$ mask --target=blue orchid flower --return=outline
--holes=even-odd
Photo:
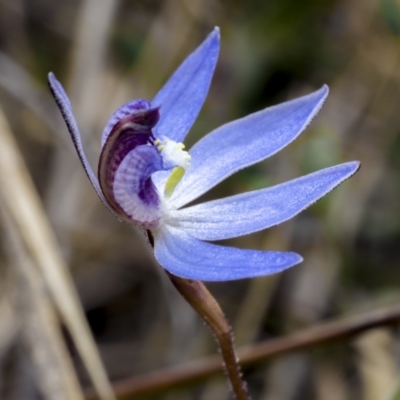
[[[357,171],[359,162],[350,162],[338,165],[271,187],[183,208],[223,180],[239,170],[261,161],[274,154],[297,138],[321,108],[328,94],[327,85],[311,94],[255,113],[217,128],[199,141],[189,152],[185,151],[182,142],[197,117],[207,94],[218,57],[220,37],[217,27],[196,50],[184,61],[151,102],[142,99],[126,103],[111,116],[102,134],[102,148],[96,177],[84,153],[79,130],[73,115],[71,104],[64,90],[53,74],[49,74],[50,87],[67,125],[81,162],[97,194],[110,211],[119,219],[132,223],[151,233],[154,240],[154,256],[161,266],[171,273],[184,278],[209,281],[231,280],[266,275],[281,271],[301,262],[301,256],[293,252],[263,251],[234,248],[208,243],[252,233],[281,223],[291,218],[322,197]]]

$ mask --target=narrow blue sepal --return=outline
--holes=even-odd
[[[185,278],[206,281],[225,281],[256,277],[273,274],[284,270],[301,262],[303,258],[294,252],[262,251],[234,248],[217,245],[201,241],[181,230],[165,224],[161,229],[154,232],[154,251],[155,257],[161,266],[173,274]]]
[[[166,137],[177,142],[182,142],[198,115],[207,95],[219,53],[220,37],[219,28],[215,28],[198,48],[190,55],[185,60],[169,79],[155,97],[151,103],[153,107],[160,107],[160,113],[161,117],[155,131],[155,136],[159,138]]]
[[[360,162],[349,162],[321,170],[310,174],[272,187],[225,198],[170,212],[170,223],[182,229],[201,240],[221,240],[236,237],[265,229],[283,222],[293,217],[317,201],[355,173],[360,166]]]
[[[114,213],[114,212],[109,205],[102,192],[97,178],[87,158],[83,148],[80,132],[76,121],[74,117],[70,101],[64,89],[61,84],[56,78],[54,74],[51,71],[48,75],[48,82],[52,93],[63,117],[65,121],[71,137],[79,158],[86,173],[97,194],[107,208]]]
[[[298,137],[304,130],[320,109],[328,94],[328,87],[324,86],[312,94],[268,108],[222,126],[201,139],[189,152],[191,156],[191,166],[178,186],[170,200],[172,206],[178,208],[195,199],[229,176],[241,169],[266,159],[279,151]]]

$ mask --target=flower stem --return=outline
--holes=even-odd
[[[220,307],[216,300],[201,281],[185,279],[172,275],[166,271],[172,283],[179,292],[185,299],[196,311],[203,319],[210,328],[216,339],[220,348],[224,363],[224,367],[230,381],[232,388],[237,400],[250,400],[247,390],[247,384],[243,381],[237,358],[232,335],[231,328]]]

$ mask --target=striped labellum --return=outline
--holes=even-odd
[[[135,222],[144,227],[148,228],[157,224],[161,217],[160,210],[160,199],[156,189],[151,179],[151,175],[162,167],[161,155],[155,145],[155,139],[152,130],[159,120],[159,108],[151,108],[147,101],[139,100],[137,106],[133,107],[133,112],[123,117],[114,125],[106,136],[99,160],[98,173],[100,187],[107,201],[117,215],[123,220],[130,222]],[[140,212],[140,222],[134,216]],[[148,217],[143,218],[144,214]]]

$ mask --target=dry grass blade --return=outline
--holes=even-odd
[[[31,260],[15,223],[10,217],[2,203],[0,215],[4,232],[5,242],[4,248],[15,278],[13,283],[15,287],[15,311],[20,317],[21,328],[20,336],[28,350],[33,368],[33,372],[36,377],[39,389],[46,400],[83,400],[83,394],[74,370],[73,365],[62,337],[57,316],[37,266]]]
[[[0,338],[0,367],[3,360],[15,341],[20,329],[20,321],[15,314],[13,307],[14,295],[14,291],[10,277],[10,274],[4,274],[7,276],[2,276],[0,306],[0,319],[1,323]]]
[[[397,366],[393,356],[396,346],[396,340],[392,331],[386,328],[377,328],[365,333],[361,335],[355,340],[353,345],[356,349],[358,355],[357,362],[359,370],[360,378],[363,383],[364,393],[364,400],[374,400],[378,399],[392,387],[396,381],[396,372]]]
[[[392,389],[388,394],[383,397],[384,400],[400,400],[400,379],[398,379],[396,383]]]
[[[104,400],[113,399],[114,396],[96,347],[81,308],[77,294],[70,276],[60,254],[57,244],[47,220],[39,198],[24,164],[4,116],[0,109],[0,138],[2,145],[0,149],[0,195],[8,214],[16,225],[26,246],[29,256],[40,269],[42,274],[66,325],[70,332],[96,389]]]

